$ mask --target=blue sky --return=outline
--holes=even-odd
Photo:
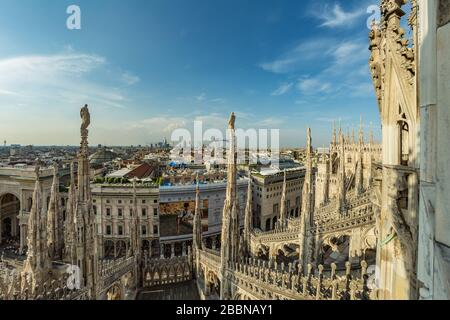
[[[191,128],[195,119],[204,121],[204,126],[224,129],[230,112],[237,112],[237,126],[244,128],[275,128],[281,130],[281,145],[286,146],[304,146],[306,126],[312,127],[314,143],[318,147],[329,143],[333,120],[340,120],[344,128],[358,125],[361,113],[368,128],[371,121],[379,132],[379,117],[368,66],[369,56],[367,34],[368,5],[377,5],[377,0],[325,0],[321,1],[273,0],[107,0],[0,0],[0,140],[24,144],[78,144],[79,131],[79,108],[87,102],[91,107],[92,120],[90,142],[94,144],[116,145],[145,144],[169,137],[175,128]],[[66,25],[66,8],[73,3],[81,7],[82,30],[67,30]]]

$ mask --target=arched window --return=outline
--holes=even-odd
[[[398,122],[399,138],[399,161],[400,165],[407,166],[409,165],[409,126],[407,122],[403,120],[402,120]]]

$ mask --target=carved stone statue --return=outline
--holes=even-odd
[[[87,104],[81,109],[80,114],[82,121],[81,130],[84,131],[89,127],[90,123],[90,114],[88,109],[88,105]]]
[[[229,123],[228,126],[229,129],[235,129],[235,122],[236,116],[235,118],[235,113],[233,112],[230,117]]]

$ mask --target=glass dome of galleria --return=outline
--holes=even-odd
[[[101,148],[90,157],[90,165],[100,165],[104,163],[109,162],[117,158],[117,154],[112,151],[105,148]]]

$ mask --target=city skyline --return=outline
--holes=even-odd
[[[0,203],[0,300],[178,300],[176,315],[272,315],[272,301],[450,300],[450,170],[450,80],[450,0],[323,0],[319,1],[193,0],[106,1],[32,0],[0,0],[0,112]],[[192,307],[184,301],[208,300],[217,307]],[[256,309],[247,301],[259,301]],[[164,307],[166,314],[176,310]]]
[[[319,4],[310,1],[306,4],[289,1],[279,5],[273,2],[255,5],[250,2],[221,2],[213,4],[203,1],[188,4],[180,1],[156,1],[127,5],[112,0],[107,5],[82,1],[76,3],[81,9],[81,30],[67,30],[66,25],[68,1],[19,3],[3,0],[5,9],[0,14],[0,38],[5,45],[0,49],[0,108],[2,112],[0,140],[23,145],[76,145],[77,124],[73,120],[81,104],[88,103],[96,120],[92,128],[91,145],[143,145],[170,137],[172,131],[179,127],[191,129],[194,120],[203,121],[206,128],[223,128],[229,113],[237,110],[242,129],[255,128],[280,129],[280,143],[282,147],[303,147],[306,127],[311,127],[315,135],[314,145],[321,146],[330,143],[332,121],[341,121],[344,130],[358,127],[361,113],[368,132],[370,122],[375,126],[375,137],[379,140],[379,118],[367,63],[369,56],[367,48],[367,22],[371,15],[367,10],[374,1],[324,1]]]

